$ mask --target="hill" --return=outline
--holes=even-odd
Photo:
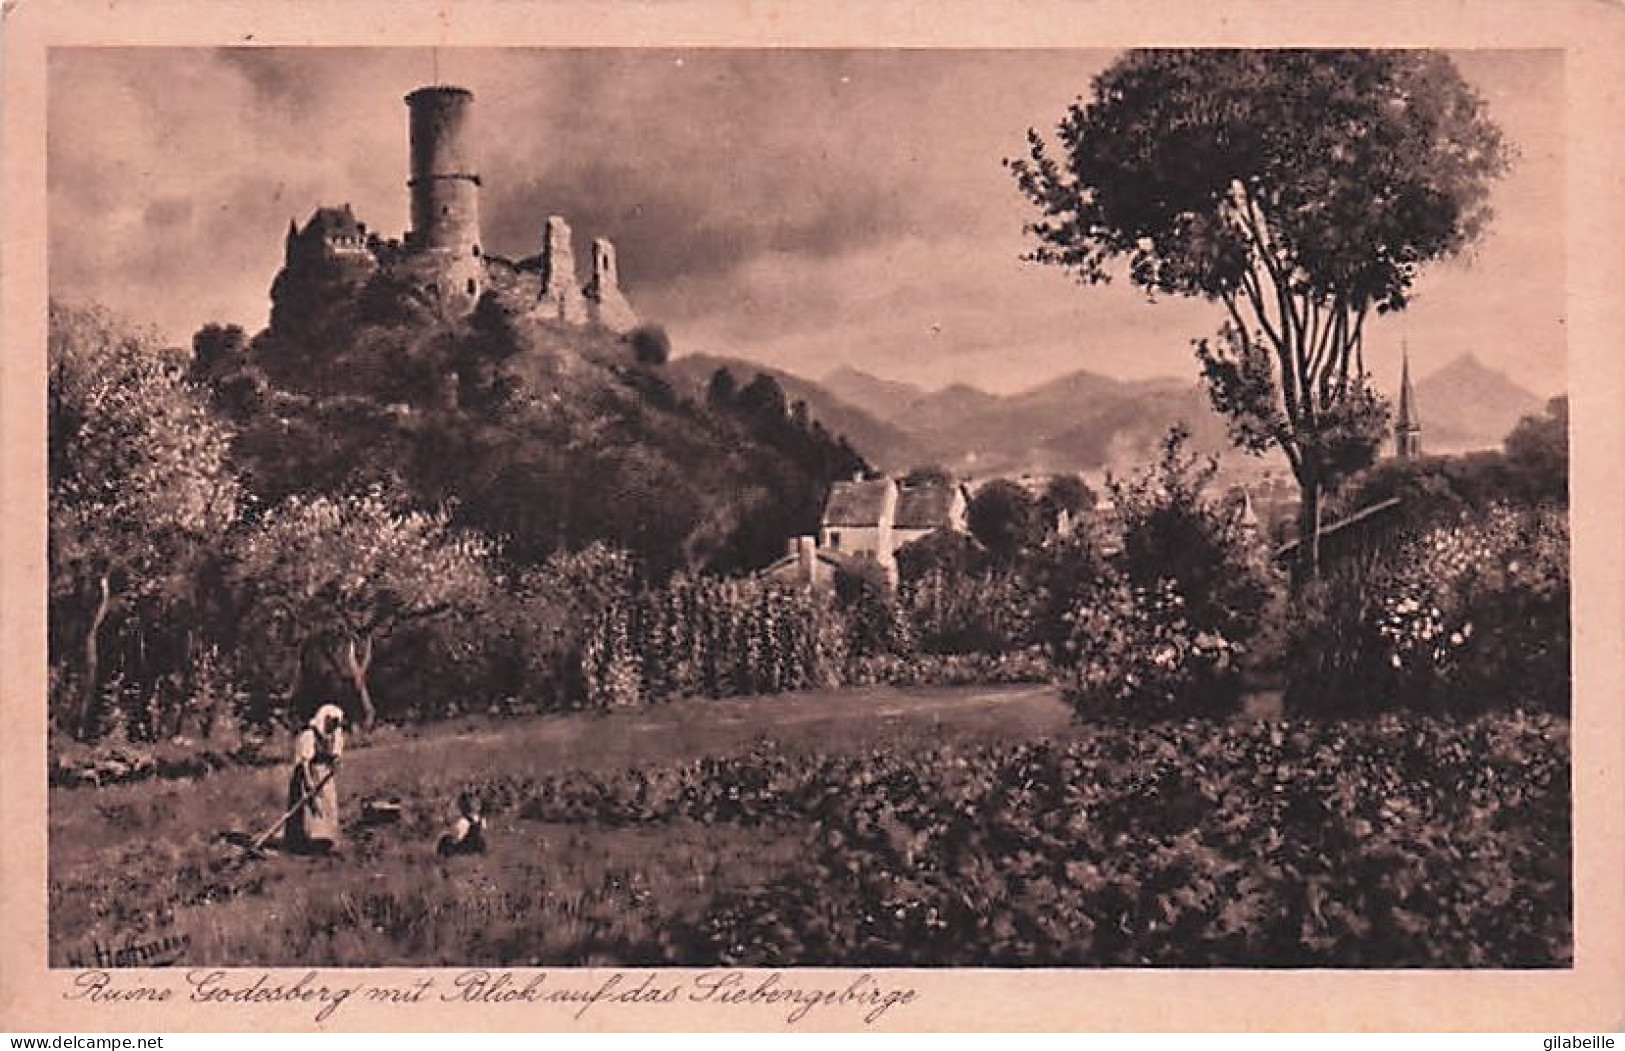
[[[758,374],[771,377],[780,385],[789,403],[804,402],[812,419],[822,424],[830,433],[844,437],[869,463],[886,470],[902,470],[914,464],[925,451],[916,437],[887,418],[850,402],[819,382],[741,358],[697,352],[676,357],[666,367],[673,386],[696,402],[703,402],[712,377],[719,369],[727,369],[741,387]]]
[[[883,379],[850,366],[842,366],[826,374],[819,382],[820,386],[838,399],[875,417],[884,418],[896,412],[900,406],[910,405],[927,396],[927,391],[907,382]]]
[[[1425,451],[1443,453],[1497,448],[1522,417],[1540,412],[1542,400],[1498,370],[1488,367],[1468,352],[1415,384],[1417,406],[1422,428],[1422,443]]]
[[[313,303],[282,295],[271,326],[250,340],[213,326],[199,333],[193,379],[210,386],[237,433],[233,457],[260,502],[270,504],[290,494],[382,485],[421,504],[451,506],[458,524],[499,539],[509,560],[521,566],[601,540],[632,550],[657,575],[686,565],[726,571],[762,566],[782,554],[784,537],[815,531],[829,483],[867,465],[836,434],[778,408],[718,406],[690,397],[682,372],[638,359],[632,340],[601,326],[557,323],[507,309],[489,296],[470,317],[446,317],[364,287],[313,289]]]

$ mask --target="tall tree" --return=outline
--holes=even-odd
[[[1126,260],[1129,279],[1149,294],[1200,297],[1222,304],[1226,315],[1215,338],[1196,340],[1197,355],[1215,408],[1229,418],[1232,441],[1254,454],[1276,446],[1286,456],[1301,491],[1301,534],[1317,538],[1321,493],[1374,457],[1387,423],[1387,405],[1370,385],[1363,349],[1368,316],[1405,308],[1421,265],[1459,252],[1479,235],[1489,217],[1488,183],[1506,169],[1510,155],[1482,102],[1443,54],[1423,51],[1156,50],[1130,52],[1096,79],[1090,102],[1073,104],[1059,126],[1058,148],[1030,130],[1028,156],[1008,163],[1022,191],[1041,212],[1026,228],[1039,242],[1028,258],[1071,270],[1086,284],[1106,281],[1112,265]],[[1319,545],[1300,545],[1312,567]]]
[[[405,625],[479,609],[489,596],[489,546],[480,538],[451,531],[446,515],[396,509],[379,490],[339,497],[292,497],[269,513],[240,546],[237,567],[261,614],[257,619],[270,642],[291,636],[303,653],[318,648],[342,668],[352,683],[365,727],[374,724],[377,713],[369,682],[377,647]]]
[[[1043,539],[1043,524],[1039,502],[1020,485],[1007,479],[994,479],[978,489],[967,507],[967,523],[971,533],[997,561],[1007,563],[1015,561],[1021,554],[1037,546]]]
[[[186,383],[152,334],[140,331],[102,309],[73,307],[53,302],[49,309],[48,343],[50,610],[53,634],[59,641],[75,635],[80,661],[57,660],[78,682],[77,704],[63,717],[80,736],[96,733],[104,675],[103,638],[117,621],[138,618],[137,632],[194,628],[196,618],[180,615],[198,604],[197,586],[203,563],[219,557],[223,538],[238,516],[239,487],[227,463],[229,434],[209,413],[204,396]]]

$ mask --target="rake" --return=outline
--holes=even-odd
[[[245,850],[243,858],[259,856],[265,843],[282,830],[289,820],[335,776],[337,767],[333,767],[319,780],[308,788],[304,794],[271,826],[251,843]]]

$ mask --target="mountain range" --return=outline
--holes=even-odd
[[[1199,382],[1174,378],[1121,380],[1086,371],[1069,373],[1017,394],[997,395],[962,383],[932,390],[842,365],[816,381],[742,359],[698,354],[673,359],[668,366],[674,384],[700,394],[716,369],[727,367],[741,385],[759,372],[774,376],[790,401],[806,401],[810,415],[844,437],[876,467],[895,472],[926,464],[940,465],[968,478],[1034,473],[1119,471],[1144,462],[1173,423],[1185,422],[1197,450],[1221,454],[1230,448],[1224,420],[1213,411]],[[1467,353],[1415,384],[1424,450],[1443,453],[1496,447],[1521,417],[1539,411],[1542,399]]]

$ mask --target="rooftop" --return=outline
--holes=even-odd
[[[894,524],[897,528],[929,530],[948,527],[957,487],[950,485],[932,483],[900,487]]]
[[[878,526],[883,518],[892,483],[887,477],[873,480],[851,480],[834,482],[822,521],[826,525],[853,526]]]

